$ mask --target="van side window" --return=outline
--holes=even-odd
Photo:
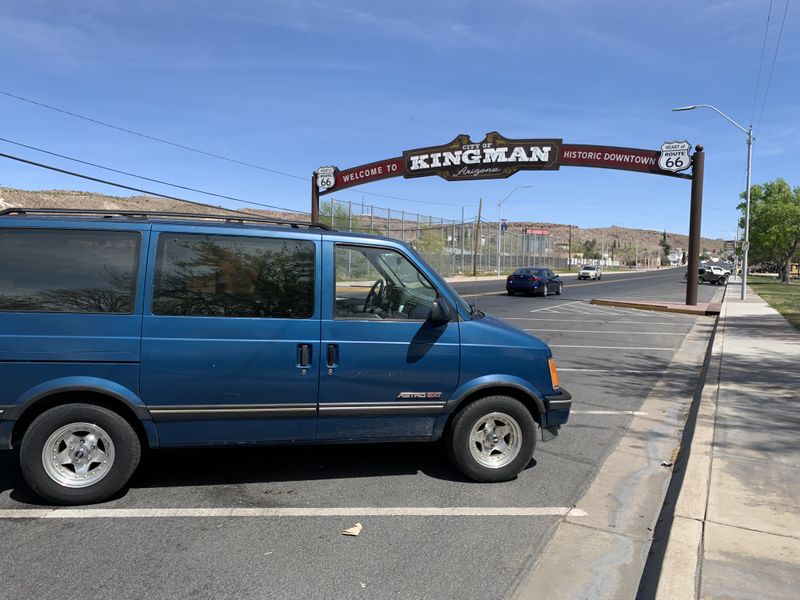
[[[311,241],[288,239],[212,235],[161,233],[158,241],[154,280],[153,315],[168,315],[226,317],[309,318],[314,314],[315,246]]]
[[[135,303],[136,277],[141,237],[137,232],[81,230],[38,229],[0,229],[0,311],[17,311],[71,313],[106,313],[129,314],[133,312]]]
[[[337,245],[335,255],[336,284],[335,319],[399,319],[426,320],[430,315],[433,303],[437,296],[437,291],[425,276],[408,259],[398,252],[384,248]]]

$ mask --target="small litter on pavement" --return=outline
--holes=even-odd
[[[673,462],[664,460],[666,461],[664,461],[661,462],[661,466],[666,467],[671,467],[673,466]]]
[[[346,529],[342,531],[342,535],[349,536],[358,536],[361,532],[363,528],[362,524],[358,521],[353,527]]]

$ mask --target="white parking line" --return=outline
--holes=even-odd
[[[571,314],[588,316],[590,315],[597,314],[592,312],[585,310],[578,306],[570,306],[564,309],[553,311],[553,312],[561,314]]]
[[[123,509],[0,509],[0,519],[18,519],[23,518],[46,519],[148,518],[172,518],[205,517],[223,518],[232,517],[363,517],[372,516],[381,517],[414,516],[475,516],[480,517],[503,516],[587,516],[586,512],[580,509],[564,507],[372,507],[333,507],[329,508],[203,508]]]
[[[593,334],[614,334],[637,335],[669,336],[686,336],[686,333],[681,333],[649,332],[638,332],[616,331],[594,330],[546,329],[542,329],[524,329],[525,331],[536,332],[561,332],[570,333]]]
[[[552,322],[591,323],[629,324],[650,325],[683,325],[673,321],[657,322],[645,320],[638,321],[632,320],[616,320],[600,321],[596,318],[592,319],[578,319],[572,318],[568,319],[544,318],[507,317],[502,317],[503,320],[543,321]]]
[[[559,366],[557,370],[559,373],[566,372],[591,373],[603,373],[626,374],[655,374],[659,375],[664,373],[663,369],[644,370],[632,369],[615,369],[593,368],[563,368]]]
[[[569,414],[596,415],[626,415],[643,416],[649,413],[641,411],[623,410],[571,410]]]
[[[540,308],[530,310],[531,313],[543,311],[547,310],[551,310],[569,305],[582,303],[585,301],[572,301],[570,302],[565,302],[552,306],[548,306]]]
[[[576,348],[599,349],[624,350],[655,351],[668,351],[675,352],[679,348],[671,347],[638,347],[616,346],[606,346],[584,345],[567,345],[547,344],[552,348]]]

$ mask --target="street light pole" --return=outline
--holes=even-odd
[[[501,247],[502,225],[502,204],[513,194],[520,189],[530,188],[534,186],[531,185],[526,185],[522,186],[519,186],[515,188],[505,197],[498,202],[498,215],[497,248],[496,274],[500,277],[501,263]]]
[[[746,204],[745,227],[745,237],[743,247],[743,258],[742,281],[740,299],[744,300],[746,296],[747,277],[749,268],[749,240],[750,218],[751,175],[752,147],[753,140],[752,131],[752,124],[748,129],[748,139],[747,141],[748,147],[746,187]]]
[[[747,156],[746,185],[745,237],[743,247],[742,283],[740,297],[741,301],[746,298],[747,275],[749,268],[749,243],[750,209],[751,168],[752,162],[752,146],[754,139],[752,128],[752,124],[746,129],[730,117],[712,105],[704,104],[675,108],[671,110],[676,111],[684,111],[693,110],[697,108],[708,108],[718,113],[736,127],[747,135],[748,152]],[[693,268],[697,268],[696,264]]]

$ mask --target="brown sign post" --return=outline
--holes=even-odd
[[[694,155],[690,156],[690,143],[683,141],[665,142],[659,150],[578,144],[564,144],[561,139],[509,139],[496,132],[489,132],[481,142],[473,142],[468,135],[461,134],[447,144],[404,151],[401,156],[374,162],[344,170],[333,167],[322,167],[312,175],[312,221],[319,221],[319,200],[320,196],[354,186],[391,177],[411,178],[436,175],[450,181],[476,180],[506,178],[521,170],[558,170],[562,166],[575,166],[635,171],[692,180],[686,305],[697,305],[699,255],[704,161],[703,146],[697,146]],[[682,173],[691,167],[692,174]]]

